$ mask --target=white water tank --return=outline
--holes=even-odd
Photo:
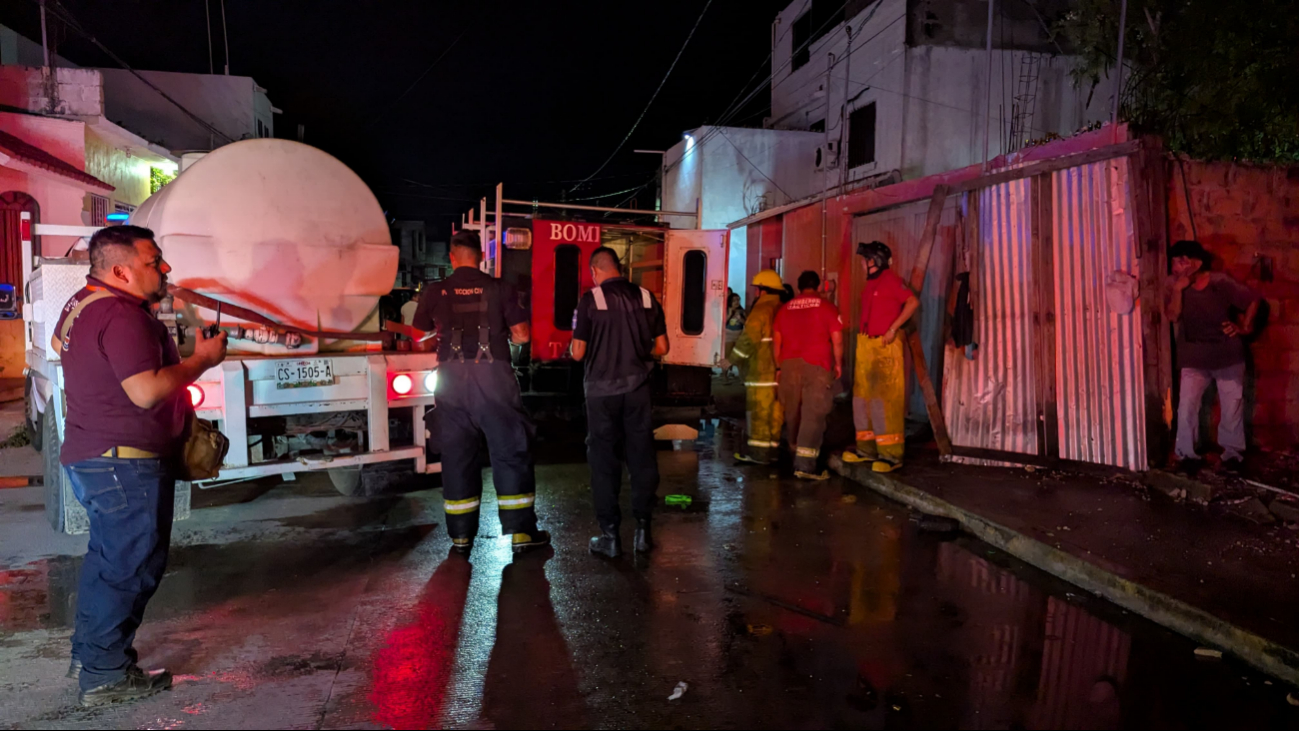
[[[340,332],[377,331],[379,298],[391,291],[398,267],[399,249],[392,245],[385,216],[373,194],[354,172],[326,152],[297,142],[275,139],[253,139],[226,145],[200,158],[133,213],[131,223],[152,229],[172,272],[170,282],[213,298],[252,309],[280,323],[307,329]],[[279,348],[232,340],[232,349],[260,352],[286,352]],[[211,322],[215,313],[190,306],[181,315]],[[222,323],[238,321],[223,313]]]

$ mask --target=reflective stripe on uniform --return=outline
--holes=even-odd
[[[448,500],[444,501],[445,513],[456,515],[470,513],[478,510],[480,503],[480,499],[476,498],[461,500]]]
[[[765,338],[762,338],[760,342],[773,342],[775,338],[769,337]]]
[[[746,382],[745,385],[747,387],[775,387],[779,385],[777,382]]]
[[[875,441],[880,445],[889,445],[900,444],[904,442],[904,434],[891,434],[889,435],[880,435],[875,438]]]
[[[734,348],[732,354],[737,357],[746,358],[751,354],[744,351],[742,351],[737,348]]]
[[[535,493],[529,493],[527,494],[508,496],[498,496],[498,507],[500,510],[521,509],[532,507],[535,501]]]
[[[819,456],[819,448],[796,447],[796,457],[815,458]]]
[[[601,286],[596,286],[591,289],[594,298],[597,310],[604,311],[608,310],[607,302]]]
[[[763,448],[775,448],[779,447],[779,442],[770,442],[751,439],[747,442],[749,446]]]
[[[642,296],[642,301],[644,309],[652,309],[652,302],[653,302],[651,293],[646,288],[642,287],[640,289]]]
[[[856,434],[856,441],[873,441],[877,438],[873,431],[858,431]]]

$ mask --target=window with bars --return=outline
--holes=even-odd
[[[108,226],[108,215],[112,209],[112,201],[107,197],[95,194],[90,194],[90,225],[95,226]]]

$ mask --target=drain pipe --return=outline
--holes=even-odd
[[[849,101],[851,70],[852,26],[850,22],[846,24],[847,40],[847,47],[845,53],[845,84],[844,99],[842,104],[839,141],[837,147],[837,157],[841,171],[840,194],[846,186],[848,173],[848,159],[842,147],[848,135],[849,113],[848,109]]]

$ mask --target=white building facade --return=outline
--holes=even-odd
[[[662,207],[666,210],[702,210],[699,228],[720,228],[758,212],[842,188],[912,179],[976,164],[1039,140],[1070,135],[1110,118],[1113,84],[1105,80],[1096,86],[1075,84],[1071,72],[1077,61],[1049,31],[1049,20],[1070,8],[1069,0],[996,0],[993,10],[993,52],[987,53],[988,0],[810,0],[793,0],[773,21],[772,32],[771,112],[762,129],[704,127],[694,130],[668,151],[664,159]],[[729,280],[737,293],[747,285],[745,228],[732,229]],[[670,220],[676,227],[693,227],[694,220]],[[781,272],[788,279],[799,272]]]
[[[906,180],[964,167],[1020,148],[1030,141],[1069,136],[1091,124],[1109,120],[1112,104],[1112,84],[1076,86],[1071,73],[1077,62],[1049,32],[1048,18],[1069,8],[1067,0],[1038,1],[1040,9],[1021,0],[997,0],[993,8],[993,53],[986,52],[988,0],[877,0],[844,4],[830,0],[793,0],[774,20],[770,129],[820,130],[824,136],[821,154],[814,162],[826,175],[827,188],[894,173]],[[832,9],[846,7],[839,16]]]

